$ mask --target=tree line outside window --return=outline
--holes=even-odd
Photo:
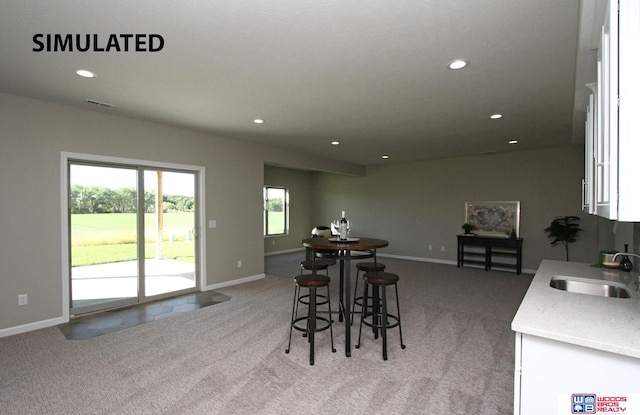
[[[103,187],[89,186],[73,185],[70,190],[69,197],[69,206],[71,214],[110,213],[136,213],[136,196],[137,192],[135,188],[126,188],[112,189]],[[194,197],[175,195],[163,195],[163,212],[193,212],[194,208]],[[155,213],[156,204],[154,191],[145,191],[144,200],[144,208],[146,213]]]

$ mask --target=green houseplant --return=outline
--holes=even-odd
[[[582,230],[579,225],[581,219],[576,216],[560,216],[555,218],[554,218],[549,227],[545,228],[543,232],[547,233],[548,237],[553,239],[550,245],[554,245],[559,242],[564,245],[566,254],[566,261],[569,261],[569,243],[574,243]]]
[[[464,232],[464,234],[470,234],[473,228],[473,225],[469,223],[465,223],[461,226]]]

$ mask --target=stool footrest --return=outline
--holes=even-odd
[[[309,319],[309,317],[306,316],[297,318],[293,322],[293,328],[299,331],[305,332],[306,333],[310,333],[311,331],[305,323],[305,326],[303,327],[297,324],[301,321],[305,321]],[[320,326],[316,325],[315,332],[323,331],[329,329],[331,323],[328,318],[320,317],[316,316],[316,323],[321,322],[325,324]]]
[[[326,295],[316,294],[316,306],[323,305],[328,303],[328,299]],[[309,296],[310,295],[307,294],[303,295],[298,298],[298,302],[305,305],[309,305]]]
[[[381,321],[382,317],[382,313],[365,313],[362,318],[362,324],[370,327],[379,329],[383,328],[382,322],[376,323],[373,321],[375,317],[378,317]],[[391,314],[387,314],[387,322],[386,329],[397,327],[399,324],[399,320],[397,316]],[[389,323],[389,319],[393,320],[393,322]],[[371,321],[368,321],[367,318],[371,318]]]

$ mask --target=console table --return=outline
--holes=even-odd
[[[522,272],[522,250],[523,238],[514,239],[510,238],[488,237],[471,235],[457,235],[457,268],[464,266],[466,254],[466,263],[479,263],[484,265],[486,272],[494,266],[511,268],[515,268],[518,275]],[[474,246],[485,247],[484,252],[474,251],[468,251],[465,253],[465,246]],[[515,263],[511,262],[495,262],[493,258],[511,258],[515,259]],[[480,257],[484,257],[483,260],[479,260]]]

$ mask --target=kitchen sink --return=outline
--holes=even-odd
[[[550,285],[551,287],[556,289],[574,293],[584,294],[604,297],[623,298],[631,298],[631,292],[623,285],[605,281],[593,280],[589,281],[574,279],[570,277],[558,276],[551,278]]]

